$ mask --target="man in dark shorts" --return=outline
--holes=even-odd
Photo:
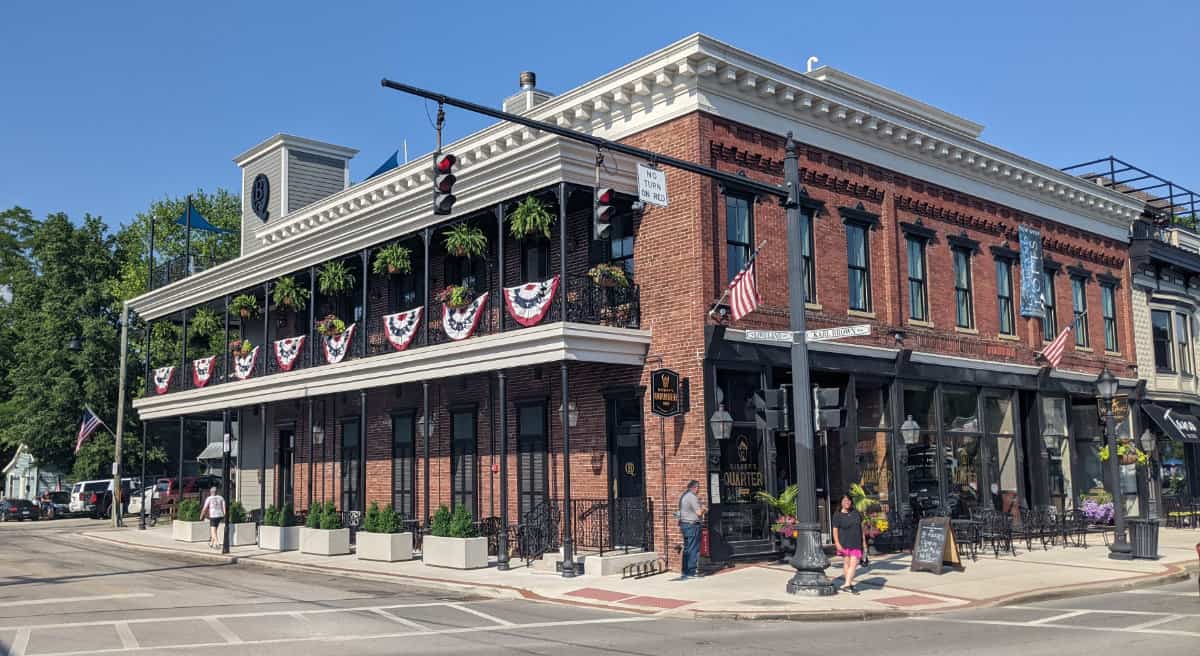
[[[210,538],[209,547],[215,549],[220,547],[220,540],[218,530],[224,518],[226,508],[224,499],[218,493],[218,488],[214,486],[210,488],[210,495],[205,499],[200,515],[202,520],[207,517],[210,522]]]

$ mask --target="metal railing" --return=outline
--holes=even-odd
[[[653,499],[646,497],[610,499],[573,499],[571,503],[572,523],[572,538],[577,551],[594,550],[601,555],[607,552],[620,551],[626,554],[633,550],[651,551],[654,543]]]
[[[153,267],[149,282],[149,288],[153,290],[181,280],[191,275],[211,268],[221,263],[216,257],[192,253],[191,262],[187,267],[186,256],[179,256],[157,264]]]

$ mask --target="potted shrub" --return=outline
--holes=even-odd
[[[779,536],[782,549],[785,554],[793,550],[798,531],[796,524],[796,499],[798,492],[798,486],[793,484],[781,492],[778,497],[772,495],[764,491],[757,492],[756,498],[769,506],[776,513],[776,520],[771,526],[772,531]]]
[[[1148,454],[1137,447],[1127,440],[1119,440],[1117,447],[1117,454],[1121,465],[1133,465],[1144,466],[1148,464],[1149,460]],[[1100,448],[1098,452],[1099,458],[1102,462],[1106,462],[1111,454],[1107,445]]]
[[[464,222],[455,225],[446,230],[444,237],[444,245],[449,254],[459,257],[477,257],[482,256],[487,244],[487,239],[480,228]]]
[[[521,239],[540,233],[549,240],[551,234],[551,226],[556,222],[557,217],[549,211],[546,205],[534,196],[526,196],[509,215],[510,232],[514,238]]]
[[[462,285],[448,285],[439,292],[435,297],[437,301],[444,304],[451,309],[461,309],[466,307],[472,303],[475,297],[474,290],[468,286]]]
[[[487,544],[487,537],[474,537],[474,528],[470,512],[463,506],[457,506],[452,515],[445,505],[440,506],[431,523],[431,535],[425,536],[422,545],[422,561],[427,565],[460,569],[473,569],[487,567],[488,563]]]
[[[257,544],[256,523],[247,521],[247,516],[243,504],[236,500],[229,504],[229,509],[226,519],[230,526],[230,546],[243,546]],[[218,536],[223,540],[223,530]]]
[[[318,287],[321,293],[332,296],[344,293],[350,290],[355,283],[355,277],[343,261],[335,260],[325,264],[318,272]]]
[[[377,274],[407,274],[412,272],[411,259],[411,250],[397,242],[393,242],[379,250],[376,254],[373,266],[373,272]]]
[[[188,325],[190,334],[199,337],[205,337],[211,335],[224,328],[216,313],[210,309],[205,307],[197,308]]]
[[[336,315],[330,314],[325,317],[317,321],[315,328],[319,335],[326,336],[332,336],[340,334],[346,330],[346,323],[340,319]]]
[[[301,527],[294,525],[293,510],[291,504],[284,504],[281,508],[277,508],[273,505],[267,508],[263,517],[263,524],[259,532],[259,548],[280,551],[290,551],[299,549]]]
[[[626,288],[630,285],[624,269],[618,266],[607,263],[601,263],[594,266],[588,271],[588,275],[594,283],[602,287],[611,288]]]
[[[257,316],[259,310],[256,297],[248,294],[242,294],[233,298],[230,304],[230,309],[238,313],[242,319],[248,319],[252,316]]]
[[[292,311],[296,311],[305,307],[310,295],[309,289],[300,286],[292,276],[285,276],[274,282],[273,301],[277,308],[286,309]]]
[[[362,527],[357,536],[357,559],[389,562],[412,560],[412,534],[408,532],[401,533],[398,518],[392,506],[388,504],[381,510],[376,502],[372,502],[365,515]]]
[[[302,531],[301,548],[302,553],[327,556],[349,554],[349,529],[342,527],[341,515],[337,511],[333,502],[329,502],[323,505],[319,504],[310,509],[306,528]]]
[[[200,520],[201,506],[199,501],[192,499],[185,499],[178,504],[176,510],[176,518],[172,525],[173,540],[187,542],[201,542],[209,540],[209,522]]]

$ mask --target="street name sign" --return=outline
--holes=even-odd
[[[858,325],[809,330],[805,334],[805,342],[812,342],[826,341],[852,337],[869,335],[872,327],[868,324]],[[789,331],[746,330],[745,335],[746,339],[751,341],[793,343],[793,333]]]
[[[668,196],[665,171],[654,167],[639,163],[637,167],[638,173],[638,196],[642,202],[664,207],[668,206]]]

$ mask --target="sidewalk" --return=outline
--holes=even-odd
[[[758,619],[866,619],[892,617],[1135,587],[1182,579],[1197,568],[1196,544],[1200,541],[1200,531],[1163,528],[1160,533],[1160,560],[1112,561],[1103,543],[1084,548],[1017,549],[1018,555],[994,558],[990,552],[974,561],[966,558],[963,571],[949,570],[940,575],[909,571],[910,557],[906,554],[879,556],[859,578],[860,596],[843,593],[823,598],[796,597],[785,593],[785,585],[794,570],[786,564],[743,564],[698,580],[681,581],[671,572],[639,580],[623,580],[618,576],[580,576],[570,579],[514,561],[512,571],[501,572],[494,568],[465,571],[424,566],[419,560],[397,563],[358,561],[354,555],[329,557],[237,547],[227,557],[213,551],[204,543],[173,542],[169,525],[143,531],[132,528],[91,530],[83,534],[90,539],[220,561],[386,580],[417,586],[453,590],[493,597],[517,597],[677,616]],[[840,567],[831,566],[827,574],[840,577]]]

